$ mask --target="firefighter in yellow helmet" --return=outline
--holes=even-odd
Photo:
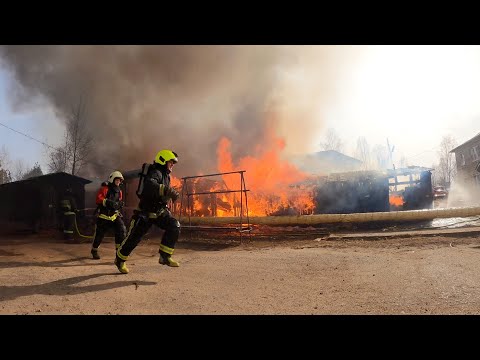
[[[153,224],[165,231],[162,238],[159,250],[160,255],[159,263],[173,267],[178,267],[179,263],[171,258],[180,233],[180,224],[178,220],[173,217],[168,207],[168,200],[177,201],[179,194],[170,184],[170,174],[174,165],[178,162],[178,157],[176,153],[171,150],[162,150],[157,153],[153,164],[143,164],[143,165],[136,194],[140,199],[137,211],[135,210],[130,223],[127,235],[118,250],[116,256],[115,264],[121,273],[128,273],[128,269],[125,264],[130,254],[138,244]]]
[[[91,252],[93,259],[100,259],[98,252],[98,250],[106,232],[107,232],[109,228],[114,228],[116,249],[118,249],[124,239],[126,231],[125,226],[120,211],[123,207],[123,194],[120,185],[124,178],[120,171],[113,171],[109,176],[108,181],[103,183],[96,195],[96,205],[97,203],[99,213],[97,218],[95,236],[92,245]]]

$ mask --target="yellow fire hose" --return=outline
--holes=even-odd
[[[81,232],[79,230],[77,222],[76,215],[75,216],[74,222],[75,224],[75,228],[79,236],[85,238],[94,238],[96,233],[96,225],[95,223],[94,231],[93,235],[90,236],[81,234]]]
[[[83,238],[87,238],[91,239],[95,237],[96,233],[96,225],[95,223],[94,231],[93,235],[84,235],[80,232],[78,227],[76,213],[74,217],[75,228],[76,230],[78,235]],[[97,208],[87,208],[78,210],[79,211],[83,211],[95,209]],[[104,236],[107,238],[113,238],[115,237],[108,236]]]

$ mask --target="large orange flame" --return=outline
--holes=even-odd
[[[285,141],[275,135],[274,126],[268,126],[262,142],[250,151],[251,154],[240,159],[236,162],[232,159],[230,139],[225,137],[221,138],[217,147],[218,171],[220,173],[245,171],[244,176],[245,187],[242,186],[240,173],[225,174],[217,177],[200,177],[187,180],[187,184],[178,184],[180,188],[184,185],[189,189],[183,189],[185,193],[194,194],[188,197],[188,204],[184,196],[184,205],[187,212],[194,216],[247,216],[246,208],[248,205],[248,216],[257,216],[292,214],[300,215],[305,214],[312,214],[314,210],[313,191],[298,184],[307,179],[307,174],[301,172],[292,164],[281,158],[281,154],[285,147]],[[275,120],[275,116],[271,116],[266,119],[272,125]],[[238,192],[246,188],[248,192]],[[221,191],[235,191],[227,193]]]
[[[272,138],[273,141],[266,141],[265,148],[257,147],[258,157],[248,156],[240,159],[237,166],[233,162],[230,150],[231,144],[230,140],[224,137],[220,141],[217,149],[219,173],[245,170],[245,184],[248,191],[248,216],[261,216],[284,213],[305,214],[312,213],[314,206],[312,193],[293,185],[304,180],[308,177],[287,161],[281,159],[280,154],[285,146],[284,139]],[[232,190],[240,190],[240,175],[234,174],[222,175],[226,188]],[[223,211],[216,216],[231,216],[234,211],[239,216],[238,208],[240,201],[240,192],[234,195],[232,211]],[[241,204],[244,212],[246,203]]]

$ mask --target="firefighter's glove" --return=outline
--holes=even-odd
[[[177,199],[178,199],[180,194],[174,188],[170,187],[168,187],[165,195],[167,198],[171,198],[174,203]]]
[[[159,211],[157,213],[157,217],[163,217],[170,216],[171,214],[170,210],[166,207],[164,208],[163,208]]]
[[[123,201],[116,201],[118,202],[114,202],[113,205],[114,210],[121,210],[123,207]]]
[[[114,210],[114,204],[115,202],[109,199],[106,199],[104,202],[106,208],[109,209]]]

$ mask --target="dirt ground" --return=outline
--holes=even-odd
[[[307,239],[283,239],[275,237],[238,241],[213,241],[180,239],[174,256],[182,265],[177,269],[158,264],[158,238],[145,239],[135,250],[128,263],[130,274],[119,274],[114,264],[114,244],[112,239],[106,238],[100,249],[101,260],[90,259],[90,242],[68,244],[45,235],[29,236],[3,236],[0,240],[0,314],[223,314],[227,315],[248,314],[300,314],[480,314],[480,236],[470,232],[465,234],[372,238],[362,238],[361,234],[349,238],[320,236]]]

